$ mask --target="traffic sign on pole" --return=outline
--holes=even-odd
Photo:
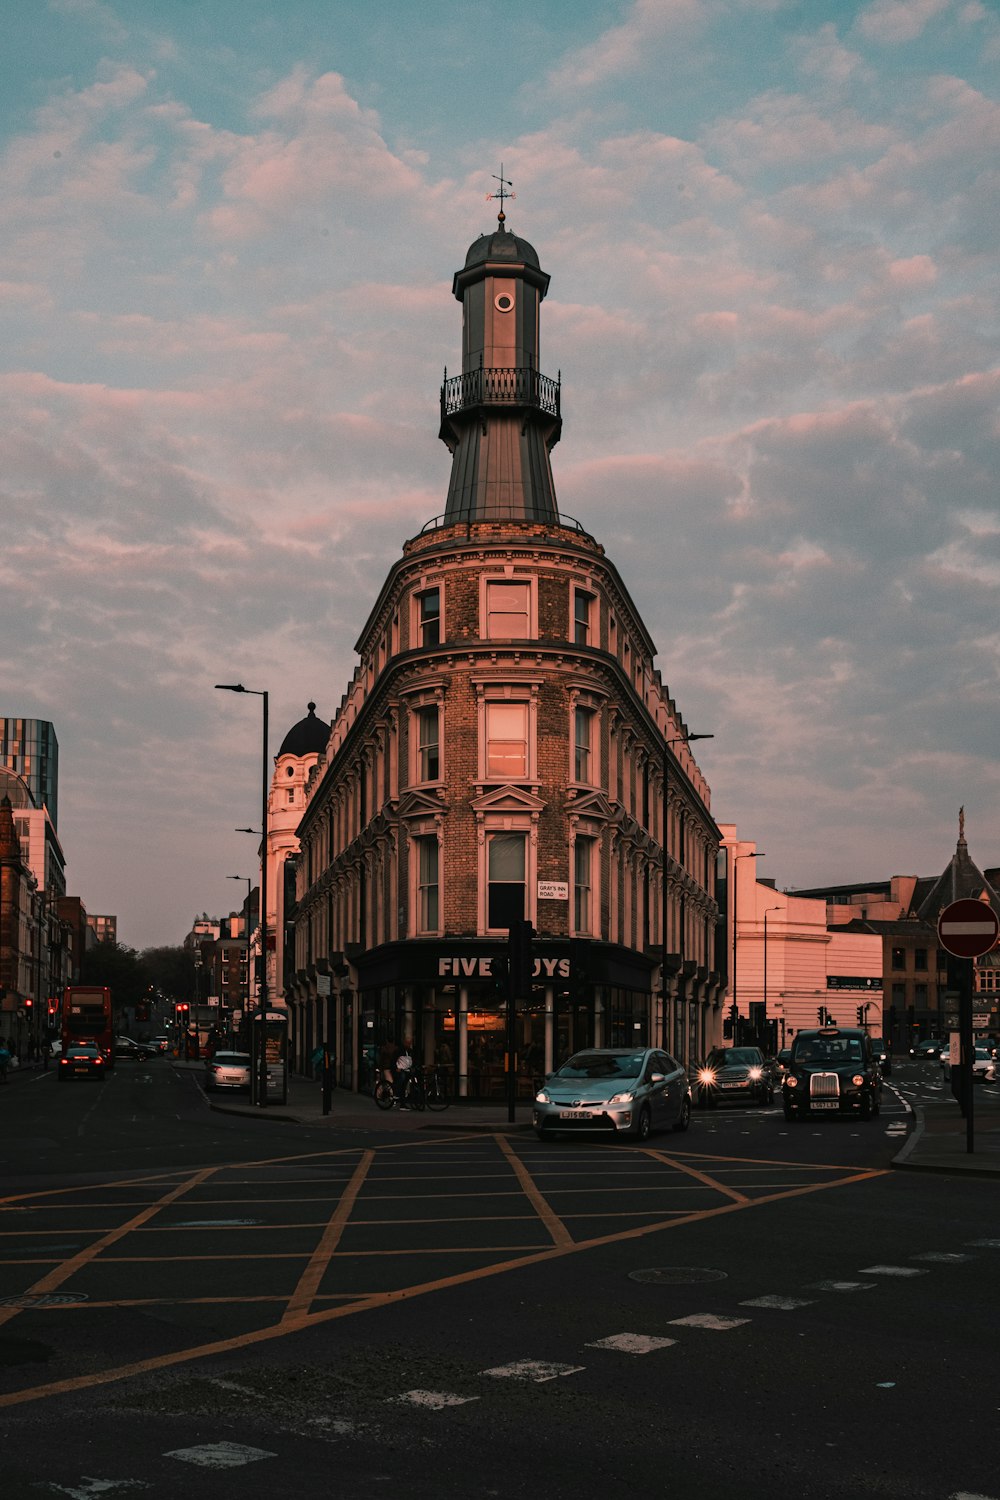
[[[974,899],[962,899],[952,903],[941,912],[937,926],[939,941],[946,951],[957,957],[974,959],[987,953],[995,946],[1000,935],[1000,921],[990,905]]]

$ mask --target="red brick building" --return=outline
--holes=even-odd
[[[502,214],[498,230],[475,241],[453,286],[463,312],[463,372],[442,386],[441,435],[453,455],[446,511],[403,546],[357,642],[360,663],[306,788],[297,867],[294,970],[285,983],[299,1063],[323,1034],[333,1039],[341,1083],[356,1085],[383,1039],[413,1037],[418,1060],[444,1062],[459,1094],[486,1097],[503,1092],[504,1000],[490,971],[512,920],[525,916],[536,928],[533,993],[518,1015],[515,1037],[521,1090],[580,1045],[661,1044],[684,1058],[701,1055],[721,1027],[715,882],[719,835],[683,720],[653,665],[655,648],[621,578],[599,543],[557,508],[549,455],[561,432],[561,387],[538,371],[539,310],[549,282],[531,245],[506,231]],[[664,887],[664,801],[669,856]]]

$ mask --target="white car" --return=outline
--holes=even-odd
[[[973,1067],[973,1078],[989,1082],[996,1081],[996,1063],[990,1050],[985,1046],[977,1044],[974,1048]],[[944,1078],[949,1080],[951,1075],[951,1064],[949,1051],[945,1050],[942,1054],[940,1060]]]

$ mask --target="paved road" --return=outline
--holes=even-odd
[[[786,1125],[779,1110],[732,1108],[697,1116],[688,1135],[656,1137],[645,1147],[463,1128],[456,1112],[428,1131],[424,1117],[371,1131],[312,1129],[210,1112],[195,1077],[158,1062],[119,1071],[103,1086],[21,1078],[0,1100],[4,1180],[16,1178],[0,1213],[5,1305],[0,1308],[0,1404],[5,1408],[4,1495],[207,1494],[270,1495],[295,1483],[308,1495],[405,1486],[410,1496],[576,1494],[599,1485],[696,1488],[706,1498],[784,1488],[806,1496],[1000,1496],[990,1439],[994,1366],[990,1289],[1000,1268],[1000,1231],[994,1182],[890,1174],[909,1115],[906,1095],[934,1090],[933,1071],[900,1069],[880,1120]]]

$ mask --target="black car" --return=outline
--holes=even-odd
[[[116,1036],[114,1040],[114,1054],[116,1058],[125,1058],[140,1061],[158,1055],[158,1049],[153,1046],[138,1042],[130,1037],[122,1036]]]
[[[878,1115],[881,1106],[882,1074],[870,1037],[864,1030],[833,1027],[799,1031],[792,1044],[791,1056],[782,1087],[785,1120],[801,1119],[817,1114],[858,1114],[863,1120]]]
[[[889,1050],[888,1044],[879,1036],[872,1036],[872,1050],[878,1060],[878,1065],[882,1069],[882,1078],[888,1078],[892,1070],[892,1054]]]
[[[774,1100],[774,1073],[758,1047],[714,1048],[710,1053],[705,1064],[697,1073],[697,1103],[700,1108],[714,1108],[719,1102],[736,1101],[769,1104]]]

